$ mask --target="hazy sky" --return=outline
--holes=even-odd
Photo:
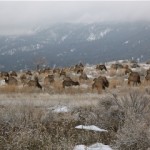
[[[150,1],[145,2],[141,1],[132,1],[134,2],[126,1],[122,2],[116,1],[107,2],[101,1],[90,1],[86,2],[86,1],[82,2],[78,1],[71,2],[63,1],[44,1],[29,1],[23,2],[15,1],[11,2],[0,1],[0,34],[12,34],[17,33],[15,34],[29,33],[30,29],[36,26],[48,25],[54,23],[62,22],[85,23],[99,22],[110,21],[130,21],[128,22],[135,21],[150,21]]]

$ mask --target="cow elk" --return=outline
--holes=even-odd
[[[98,76],[100,77],[96,78],[93,80],[94,82],[92,85],[92,89],[96,88],[99,94],[100,93],[101,93],[102,90],[105,90],[106,87],[109,87],[109,82],[105,76]]]

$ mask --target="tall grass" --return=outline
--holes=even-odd
[[[99,95],[97,94],[73,94],[75,95],[57,94],[52,95],[41,93],[37,94],[35,93],[30,95],[26,94],[4,96],[0,95],[0,149],[5,150],[11,149],[12,150],[22,150],[26,149],[37,150],[72,150],[75,145],[80,144],[90,145],[96,142],[100,142],[111,145],[114,149],[125,150],[145,150],[149,147],[150,135],[149,129],[150,129],[150,93],[148,88],[142,91],[139,89],[132,88],[123,95],[115,91],[111,93]],[[95,125],[109,131],[107,133],[74,129],[78,125]],[[69,107],[71,111],[64,113],[55,113],[52,108],[52,106],[62,106],[60,105]]]

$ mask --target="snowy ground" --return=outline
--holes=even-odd
[[[112,150],[110,146],[102,144],[103,143],[96,143],[90,146],[80,145],[75,146],[74,150]]]

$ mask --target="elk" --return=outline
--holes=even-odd
[[[128,85],[130,85],[130,82],[133,82],[133,85],[141,84],[140,76],[138,72],[130,72],[128,79]]]
[[[62,69],[59,74],[60,74],[60,78],[62,76],[66,76],[66,72]]]
[[[9,73],[4,71],[0,73],[0,77],[9,77]]]
[[[145,77],[146,81],[149,81],[150,79],[150,68],[149,70],[148,68],[147,73]]]
[[[109,87],[109,82],[105,76],[98,76],[100,77],[96,78],[93,80],[94,82],[92,85],[92,89],[96,88],[98,91],[98,93],[101,93],[101,90],[104,89],[104,91],[106,87]]]
[[[31,80],[26,84],[30,87],[36,87],[42,89],[42,87],[39,82],[38,77],[35,77],[34,80]]]
[[[129,68],[125,68],[125,75],[126,75],[132,72],[133,71]]]
[[[117,64],[113,64],[112,63],[111,68],[116,70],[124,68],[123,67],[123,65],[118,63]]]
[[[65,88],[67,85],[67,87],[70,86],[76,86],[80,85],[78,81],[69,80],[71,81],[67,80],[64,80],[62,83],[63,88]]]
[[[26,75],[32,75],[31,71],[29,69],[26,73]]]
[[[17,77],[17,73],[14,71],[13,70],[10,74],[10,76],[15,77]]]
[[[78,73],[76,74],[83,73],[84,67],[83,67],[76,65],[74,69],[74,72]]]
[[[79,75],[79,80],[88,80],[90,78],[88,78],[86,73],[81,73],[80,77]]]
[[[107,71],[107,69],[105,65],[103,64],[101,65],[97,65],[96,68],[98,70],[103,70]]]
[[[9,85],[17,85],[18,83],[17,79],[13,77],[7,77],[9,78],[5,78],[5,82]]]
[[[54,82],[54,75],[48,75],[48,76],[44,78],[44,85],[49,85],[49,84]]]

